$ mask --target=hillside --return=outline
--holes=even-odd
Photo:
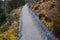
[[[19,18],[20,12],[21,11],[21,7],[18,8],[13,10],[12,10],[12,12],[10,13],[10,16],[9,16],[10,17],[8,23],[6,23],[4,25],[2,25],[2,30],[1,31],[3,31],[3,33],[0,33],[0,40],[5,40],[5,39],[8,40],[9,39],[9,40],[18,40],[18,25],[19,25],[18,18]],[[8,26],[8,28],[6,28]],[[5,28],[4,27],[5,27]],[[1,29],[1,28],[0,28]],[[3,28],[4,28],[4,29]],[[5,31],[4,31],[5,30]]]
[[[60,35],[59,32],[60,34],[59,30],[60,32],[59,28],[60,30],[60,25],[59,27],[60,23],[60,12],[57,11],[59,6],[58,4],[59,4],[57,0],[36,0],[30,4],[30,9],[31,7],[32,11],[36,12],[35,13],[39,18],[47,27],[50,31],[56,35],[57,34],[58,35]],[[58,30],[57,31],[57,29],[58,29]],[[60,36],[59,36],[59,37],[60,37]]]

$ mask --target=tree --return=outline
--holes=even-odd
[[[24,0],[12,0],[8,2],[8,8],[9,6],[8,10],[9,8],[9,12],[13,9],[15,9],[20,6],[24,5],[25,1],[24,3]]]
[[[3,4],[2,5],[0,8],[0,27],[5,21],[6,23],[6,13],[5,15],[4,10],[2,6],[5,6]],[[3,3],[2,0],[1,2]]]

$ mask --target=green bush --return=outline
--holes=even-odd
[[[6,22],[6,14],[5,13],[1,13],[0,16],[0,25],[1,25]]]
[[[1,9],[0,7],[0,13],[4,12],[3,11],[2,7]]]

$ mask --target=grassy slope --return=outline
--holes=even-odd
[[[21,8],[20,7],[16,9],[13,9],[15,10],[11,12],[10,15],[9,21],[10,25],[9,26],[7,25],[9,28],[4,32],[1,34],[0,32],[0,40],[5,40],[5,39],[9,40],[7,39],[12,40],[18,40],[17,36],[18,38],[18,33],[17,35],[18,31],[18,22],[19,24],[18,19],[20,14]],[[4,25],[5,27],[5,24]],[[2,24],[2,26],[3,26],[3,25]]]

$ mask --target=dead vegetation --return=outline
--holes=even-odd
[[[55,33],[59,35],[60,35],[59,32],[60,34],[59,30],[60,32],[60,25],[59,27],[60,23],[60,14],[59,9],[60,11],[59,6],[60,8],[59,3],[60,1],[54,0],[35,0],[34,2],[30,4],[30,9],[31,7],[32,11],[36,12],[35,13],[43,23],[47,26],[49,30],[55,34]],[[55,30],[59,29],[58,30],[58,31]],[[57,28],[56,29],[56,27],[57,27]]]

